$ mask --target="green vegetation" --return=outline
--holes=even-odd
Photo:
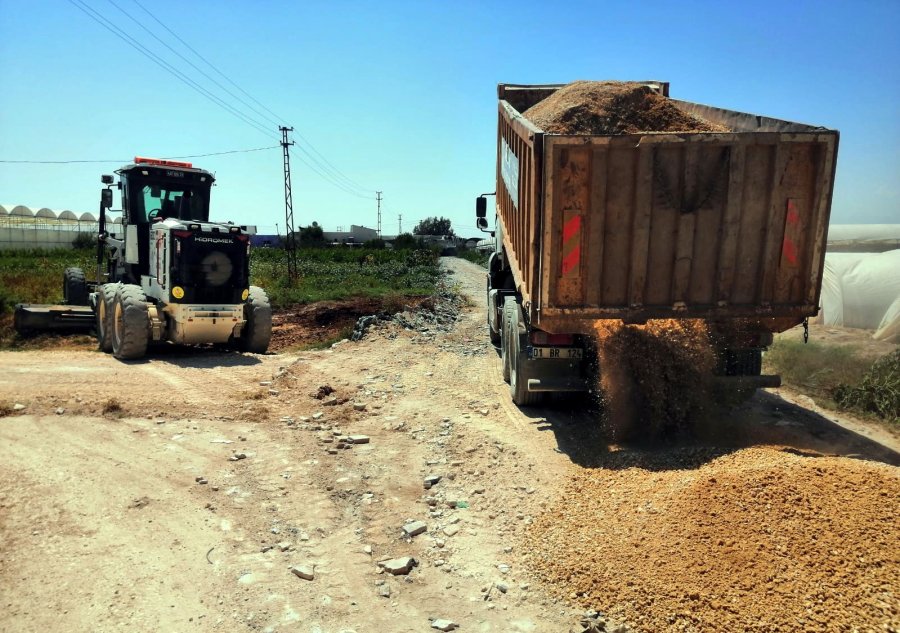
[[[873,362],[849,346],[828,345],[812,342],[805,344],[799,341],[778,338],[763,358],[767,371],[780,374],[785,384],[811,396],[819,404],[828,408],[853,410],[862,413],[870,413],[896,424],[900,424],[900,349]]]
[[[364,297],[402,298],[408,296],[427,296],[434,293],[441,274],[437,254],[431,250],[403,250],[379,248],[311,247],[298,249],[299,278],[292,284],[287,277],[284,251],[280,249],[255,249],[251,251],[251,279],[253,284],[265,288],[275,308],[320,301]],[[83,267],[89,281],[95,278],[95,251],[91,248],[75,250],[67,249],[51,250],[0,251],[0,346],[19,345],[12,329],[12,313],[16,303],[60,303],[62,299],[62,282],[64,269],[71,266]]]
[[[83,268],[88,278],[93,278],[96,264],[95,251],[91,247],[82,249],[28,250],[0,251],[0,316],[11,314],[16,303],[58,303],[62,301],[62,281],[65,268],[74,266]]]
[[[876,361],[863,377],[858,386],[841,384],[833,391],[836,402],[843,407],[873,413],[900,426],[900,348]]]
[[[473,249],[467,249],[460,246],[457,250],[456,256],[479,265],[483,267],[487,268],[490,252]]]
[[[455,234],[453,230],[449,219],[442,217],[428,217],[418,223],[413,230],[414,235],[421,235],[448,236],[453,237]]]
[[[431,251],[405,251],[401,250],[336,247],[298,249],[298,279],[293,284],[287,278],[284,252],[279,249],[259,249],[252,251],[251,266],[251,279],[253,284],[265,288],[275,307],[329,300],[397,294],[403,296],[420,296],[432,294],[441,275],[437,256]]]

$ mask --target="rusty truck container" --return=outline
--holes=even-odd
[[[498,89],[499,103],[497,182],[497,217],[503,245],[524,310],[531,324],[548,332],[576,331],[590,321],[607,318],[639,323],[653,318],[700,318],[714,321],[750,320],[769,332],[782,331],[817,313],[838,146],[838,131],[673,99],[679,109],[727,127],[730,132],[652,133],[609,136],[547,134],[520,114],[561,87],[500,84]],[[646,82],[653,89],[668,97],[667,82]]]

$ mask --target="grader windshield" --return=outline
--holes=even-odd
[[[176,169],[146,165],[139,165],[120,172],[126,186],[128,221],[137,224],[148,223],[160,219],[174,218],[188,221],[207,222],[209,218],[210,191],[213,180],[212,175],[202,170],[188,169]]]

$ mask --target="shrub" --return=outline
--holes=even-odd
[[[858,386],[843,384],[838,385],[833,391],[834,400],[843,408],[854,409],[872,413],[896,423],[900,423],[900,348],[877,360],[865,374]]]
[[[90,233],[79,232],[73,240],[71,245],[76,249],[85,249],[97,246],[97,237]]]

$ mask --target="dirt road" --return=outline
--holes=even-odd
[[[605,603],[596,591],[588,604],[558,576],[532,563],[523,546],[534,541],[534,525],[558,534],[566,529],[565,502],[577,477],[606,472],[611,452],[633,459],[628,471],[617,465],[616,476],[663,470],[661,454],[686,447],[627,448],[606,446],[595,413],[581,409],[517,409],[500,377],[499,359],[484,334],[483,271],[470,263],[450,258],[451,277],[473,301],[452,328],[407,329],[396,323],[376,325],[360,343],[345,342],[329,350],[259,356],[163,349],[142,362],[125,364],[99,353],[60,351],[0,353],[0,401],[26,406],[0,421],[0,631],[289,631],[308,632],[429,631],[432,618],[455,621],[462,631],[580,631],[579,618],[588,607],[612,613],[638,631],[663,618],[642,621],[635,609]],[[771,394],[763,394],[695,441],[697,446],[715,446],[714,456],[758,446],[786,446],[800,453],[850,456],[881,463],[889,496],[897,482],[898,453]],[[897,625],[898,598],[889,592],[879,597],[886,609],[850,613],[859,631]],[[418,563],[406,576],[386,573],[379,562],[410,556]],[[900,554],[891,551],[879,558],[889,573],[900,569]],[[425,523],[426,532],[405,537],[403,527],[414,520]],[[642,472],[640,455],[649,455],[656,467]],[[713,630],[701,620],[682,630]],[[888,538],[897,533],[897,523],[881,526]],[[795,630],[776,619],[770,630]],[[441,477],[429,490],[424,485],[428,476]],[[672,556],[691,555],[674,548]]]

